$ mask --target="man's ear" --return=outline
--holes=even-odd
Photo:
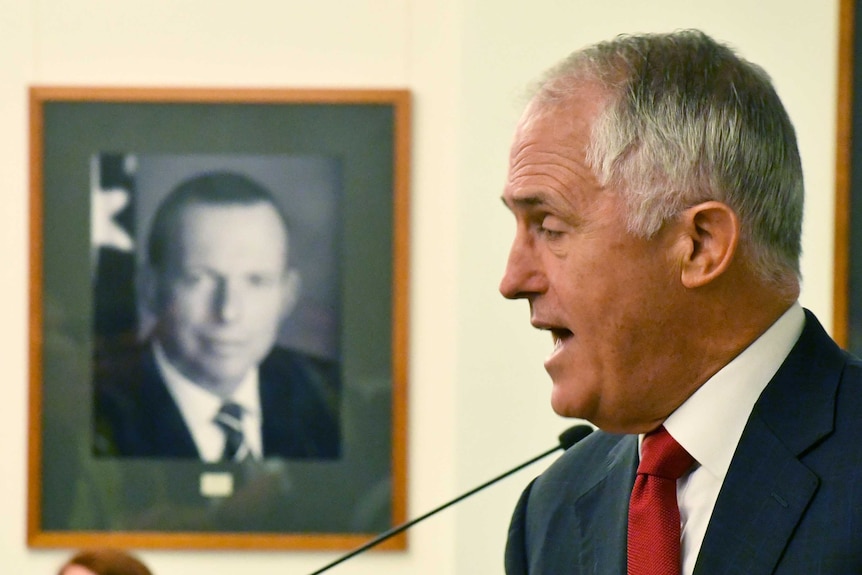
[[[301,287],[301,277],[298,271],[294,269],[288,269],[284,274],[282,278],[282,319],[287,318],[293,311],[299,298]]]
[[[158,271],[148,264],[144,264],[139,268],[137,276],[136,288],[139,294],[139,300],[146,310],[154,316],[158,316],[161,310],[161,297],[159,286],[160,284],[158,275]]]
[[[727,270],[736,254],[740,235],[739,219],[735,212],[726,204],[716,201],[709,201],[694,206],[684,211],[682,218],[683,232],[683,240],[686,246],[681,260],[681,279],[684,286],[688,288],[701,287],[713,281]]]

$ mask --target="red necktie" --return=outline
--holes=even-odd
[[[674,440],[662,426],[644,437],[642,444],[642,455],[630,501],[628,525],[628,575],[679,575],[681,567],[680,536],[680,518],[676,495],[676,480],[689,471],[695,460]]]

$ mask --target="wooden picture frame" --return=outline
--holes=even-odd
[[[860,67],[862,63],[862,43],[855,33],[859,16],[856,0],[841,0],[839,9],[838,90],[836,133],[836,185],[834,255],[833,304],[833,336],[838,344],[858,355],[862,353],[862,315],[862,301],[853,302],[849,294],[858,293],[862,270],[856,262],[862,262],[862,235],[853,229],[853,223],[862,221],[860,214],[854,215],[853,210],[859,212],[862,207],[862,174],[859,170],[853,171],[853,161],[862,151],[862,144],[857,137],[854,142],[853,135],[860,133],[862,118],[862,93],[859,89]]]
[[[30,380],[27,541],[31,547],[226,548],[257,549],[350,549],[406,519],[410,94],[405,90],[344,90],[133,88],[37,86],[30,89],[31,212],[30,257]],[[130,382],[137,365],[104,343],[121,341],[149,356],[157,315],[146,316],[139,294],[141,269],[149,265],[145,251],[148,219],[169,188],[184,178],[219,170],[237,172],[265,185],[287,213],[298,205],[301,214],[288,222],[292,244],[311,252],[295,264],[308,283],[278,336],[306,355],[335,366],[339,383],[318,388],[338,423],[337,453],[320,456],[315,452],[249,458],[242,462],[207,462],[198,457],[118,447],[120,433],[103,433],[101,388],[102,358],[110,356]],[[381,546],[392,550],[407,547],[403,534]],[[106,247],[118,252],[124,263],[104,259]],[[132,303],[116,304],[128,285]],[[116,282],[103,284],[105,268]],[[273,419],[261,405],[263,423]]]

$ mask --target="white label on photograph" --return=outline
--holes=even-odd
[[[228,497],[233,494],[234,484],[233,475],[228,472],[203,472],[200,477],[200,493],[205,497]]]

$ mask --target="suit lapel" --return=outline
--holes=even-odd
[[[819,479],[792,454],[758,417],[749,422],[743,438],[746,447],[737,451],[718,499],[696,564],[695,575],[771,573],[818,485]]]
[[[299,455],[289,450],[285,451],[286,446],[301,444],[305,430],[297,423],[303,419],[294,411],[300,402],[293,395],[294,387],[293,383],[297,376],[294,372],[293,366],[287,361],[285,354],[281,354],[276,362],[272,353],[261,365],[259,371],[259,389],[262,420],[262,444],[264,456],[268,457],[276,455],[287,456]]]
[[[626,436],[608,454],[605,477],[575,502],[575,516],[580,519],[579,532],[579,560],[582,573],[599,575],[618,574],[626,574],[626,561],[628,497],[619,495],[631,493],[637,466],[637,436]]]
[[[152,352],[148,351],[144,360],[143,371],[144,377],[142,391],[142,405],[151,412],[145,415],[144,421],[149,422],[145,431],[148,452],[167,457],[177,457],[198,458],[199,454],[195,443],[178,407],[171,396],[157,368]]]
[[[838,383],[845,360],[843,354],[828,337],[814,317],[807,311],[806,324],[799,340],[756,404],[736,451],[715,506],[694,571],[695,575],[772,573],[817,489],[819,478],[799,460],[800,456],[832,431],[833,425],[834,401]]]

